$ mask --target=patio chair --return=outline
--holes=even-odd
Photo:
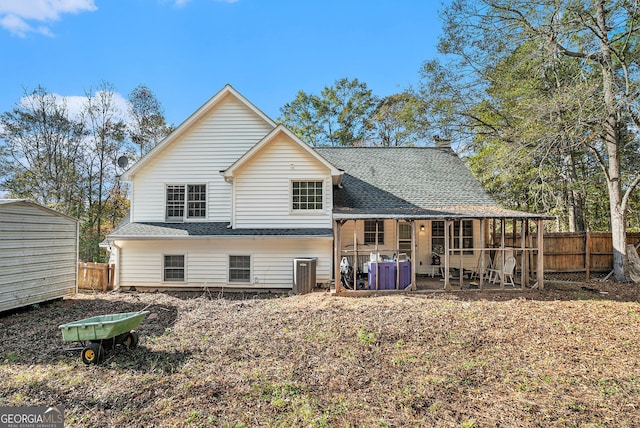
[[[495,256],[493,263],[487,268],[485,273],[488,281],[494,283],[499,279],[499,275],[503,268],[504,267],[503,262],[502,253],[498,252]]]
[[[491,259],[489,254],[485,252],[484,257],[484,265],[481,273],[481,259],[479,256],[477,264],[473,269],[471,275],[471,279],[480,279],[481,276],[489,280],[490,278]]]
[[[515,257],[508,257],[505,262],[502,269],[491,269],[495,274],[491,281],[494,283],[501,282],[503,277],[505,283],[515,287],[515,285],[513,277],[516,264],[516,260]]]

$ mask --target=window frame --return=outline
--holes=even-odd
[[[462,255],[473,255],[474,240],[473,227],[473,220],[459,220],[453,222],[453,237],[451,238],[453,242],[452,249],[456,250],[460,250],[459,246],[460,226],[462,226]],[[462,225],[460,224],[462,221]]]
[[[432,252],[440,254],[444,254],[444,248],[446,228],[445,221],[439,220],[433,220],[431,223],[431,240]],[[474,231],[473,220],[462,220],[463,242],[462,255],[474,255]],[[449,237],[451,250],[460,250],[459,245],[459,238],[460,220],[455,220],[453,223],[453,230]],[[436,233],[436,224],[438,227],[438,232],[440,232],[440,227],[442,233]],[[437,251],[442,247],[442,252]],[[435,243],[437,239],[438,244]]]
[[[376,230],[375,225],[378,224],[378,234],[377,245],[384,245],[385,234],[384,231],[384,220],[365,220],[364,222],[363,231],[364,235],[363,239],[364,245],[376,245],[376,237],[375,239]],[[371,230],[371,224],[373,224],[373,230]]]
[[[186,254],[162,254],[162,282],[173,283],[185,283],[187,279],[187,259]],[[182,257],[182,267],[177,266],[173,266],[167,267],[167,257]],[[167,277],[167,270],[169,269],[179,270],[182,269],[182,279],[172,279]]]
[[[325,211],[325,199],[326,201],[325,192],[325,179],[290,179],[289,206],[290,213],[300,214],[311,213],[320,213]],[[296,183],[305,183],[308,185],[309,183],[320,184],[320,209],[316,206],[318,202],[317,199],[317,194],[313,195],[316,200],[312,202],[308,201],[303,202],[308,205],[312,203],[314,204],[313,208],[308,208],[295,207],[296,202],[295,200],[296,196],[309,198],[310,194],[302,195],[296,195]],[[302,201],[298,201],[297,204],[302,204]]]
[[[432,220],[431,223],[431,241],[432,253],[442,255],[445,251],[445,238],[446,230],[445,221],[437,220]],[[437,239],[437,244],[435,243]]]
[[[228,260],[227,273],[227,277],[228,283],[239,284],[251,284],[252,272],[252,260],[253,258],[251,254],[229,254],[227,260]],[[232,258],[236,258],[239,257],[244,257],[248,258],[248,267],[232,267]],[[244,270],[248,270],[248,276],[246,279],[246,281],[242,279],[236,279],[232,278],[232,268],[236,271]]]
[[[167,183],[165,186],[165,222],[172,222],[199,221],[207,219],[208,207],[208,187],[206,183],[176,183],[178,184]],[[182,194],[182,203],[179,199],[175,199],[170,202],[173,204],[170,208],[169,190],[181,190]],[[170,209],[177,210],[181,210],[183,216],[169,216]],[[204,215],[190,215],[190,210],[200,210]],[[198,195],[202,198],[191,200],[192,195]],[[192,207],[193,203],[202,205],[197,207]]]
[[[400,252],[407,252],[407,254],[411,254],[413,249],[412,250],[412,246],[413,224],[409,222],[404,221],[399,223],[398,230],[398,244]],[[405,229],[404,231],[408,233],[408,237],[403,237],[403,233],[403,229]]]

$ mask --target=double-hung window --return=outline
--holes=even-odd
[[[444,254],[445,244],[445,221],[432,221],[431,226],[432,252],[438,254]]]
[[[291,207],[293,211],[318,211],[323,209],[323,181],[292,181],[292,190]]]
[[[165,255],[163,263],[163,281],[184,282],[185,278],[185,255]]]
[[[166,221],[182,221],[185,219],[202,219],[206,218],[206,203],[207,193],[205,184],[189,184],[185,185],[166,185]]]
[[[462,223],[462,249],[472,249],[474,245],[473,242],[473,222],[470,220],[463,220],[462,222],[458,221],[453,221],[453,236],[449,235],[450,241],[450,247],[453,249],[460,249],[460,223]],[[432,251],[440,254],[444,253],[445,237],[445,221],[432,221]],[[463,254],[468,255],[473,254],[473,250],[463,251]]]
[[[377,234],[377,244],[384,244],[384,221],[365,220],[364,227],[364,244],[376,244],[376,232]]]
[[[464,220],[462,221],[455,221],[453,229],[454,229],[453,243],[452,247],[455,249],[460,249],[460,225],[462,222],[462,249],[473,249],[473,222],[470,220]],[[463,254],[468,255],[474,254],[472,250],[471,251],[467,250],[468,251],[463,251]]]
[[[402,222],[399,225],[399,235],[398,239],[399,243],[399,251],[407,254],[410,255],[412,250],[412,226],[410,223]]]
[[[234,282],[247,283],[251,282],[251,257],[247,255],[230,255],[229,258],[229,282]]]

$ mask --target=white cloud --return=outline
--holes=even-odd
[[[44,25],[37,25],[33,23],[47,23],[59,20],[61,15],[71,13],[75,14],[87,11],[93,11],[98,10],[93,0],[0,0],[0,27],[4,28],[14,35],[19,37],[23,37],[32,32],[52,36],[49,28]]]
[[[79,119],[82,111],[87,102],[87,97],[83,95],[64,96],[59,94],[54,93],[50,95],[54,96],[58,105],[65,104],[70,117],[73,118]],[[114,91],[113,96],[113,101],[117,110],[116,118],[121,119],[126,122],[130,121],[128,110],[130,105],[128,100],[119,93]],[[19,104],[23,106],[28,106],[30,104],[29,95],[20,99]],[[95,94],[94,98],[98,95],[99,94]]]

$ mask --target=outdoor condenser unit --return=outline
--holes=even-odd
[[[300,294],[310,293],[316,285],[316,272],[317,258],[295,258],[293,261],[293,293]]]

